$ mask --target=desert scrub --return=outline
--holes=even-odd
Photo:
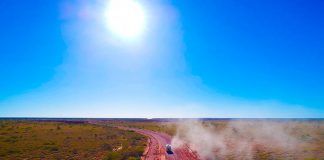
[[[100,126],[84,123],[79,123],[43,121],[28,121],[22,120],[18,121],[0,120],[0,159],[50,159],[101,159],[108,158],[108,155],[116,159],[135,159],[140,157],[145,146],[146,141],[145,137],[134,132],[131,132],[108,126]],[[122,145],[123,147],[117,151],[119,152],[113,152],[113,149],[120,147]]]

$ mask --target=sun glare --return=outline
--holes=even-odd
[[[135,38],[141,35],[144,30],[145,24],[145,15],[144,10],[140,3],[138,1],[134,0],[110,0],[107,7],[105,15],[106,16],[107,24],[112,33],[117,35],[123,38]]]

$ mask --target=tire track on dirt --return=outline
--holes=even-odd
[[[171,142],[172,137],[164,133],[156,132],[149,130],[140,129],[134,128],[126,128],[122,127],[122,129],[131,130],[143,135],[147,136],[149,139],[147,151],[146,153],[144,152],[142,159],[147,160],[199,160],[198,156],[193,152],[188,148],[190,147],[185,146],[181,148],[177,148],[173,150],[173,154],[168,154],[166,151],[165,146],[166,144],[170,144]]]

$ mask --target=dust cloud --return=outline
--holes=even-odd
[[[298,152],[298,147],[299,143],[298,139],[291,134],[294,128],[286,124],[275,121],[260,121],[262,120],[255,121],[243,120],[245,121],[238,120],[214,122],[194,120],[181,120],[176,125],[176,133],[172,140],[172,144],[174,148],[182,147],[183,145],[187,145],[198,154],[201,159],[213,160],[229,158],[232,159],[257,159],[270,158],[272,152],[279,152],[284,154],[288,152]],[[275,159],[279,157],[271,157]]]

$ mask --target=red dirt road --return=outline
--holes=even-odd
[[[148,130],[136,129],[132,128],[128,128],[128,130],[132,130],[143,135],[147,136],[149,139],[149,144],[147,150],[144,154],[143,159],[146,160],[199,160],[198,156],[187,147],[177,148],[178,149],[173,149],[174,154],[169,154],[166,152],[165,145],[171,143],[171,136],[170,136],[166,134],[152,131]]]

